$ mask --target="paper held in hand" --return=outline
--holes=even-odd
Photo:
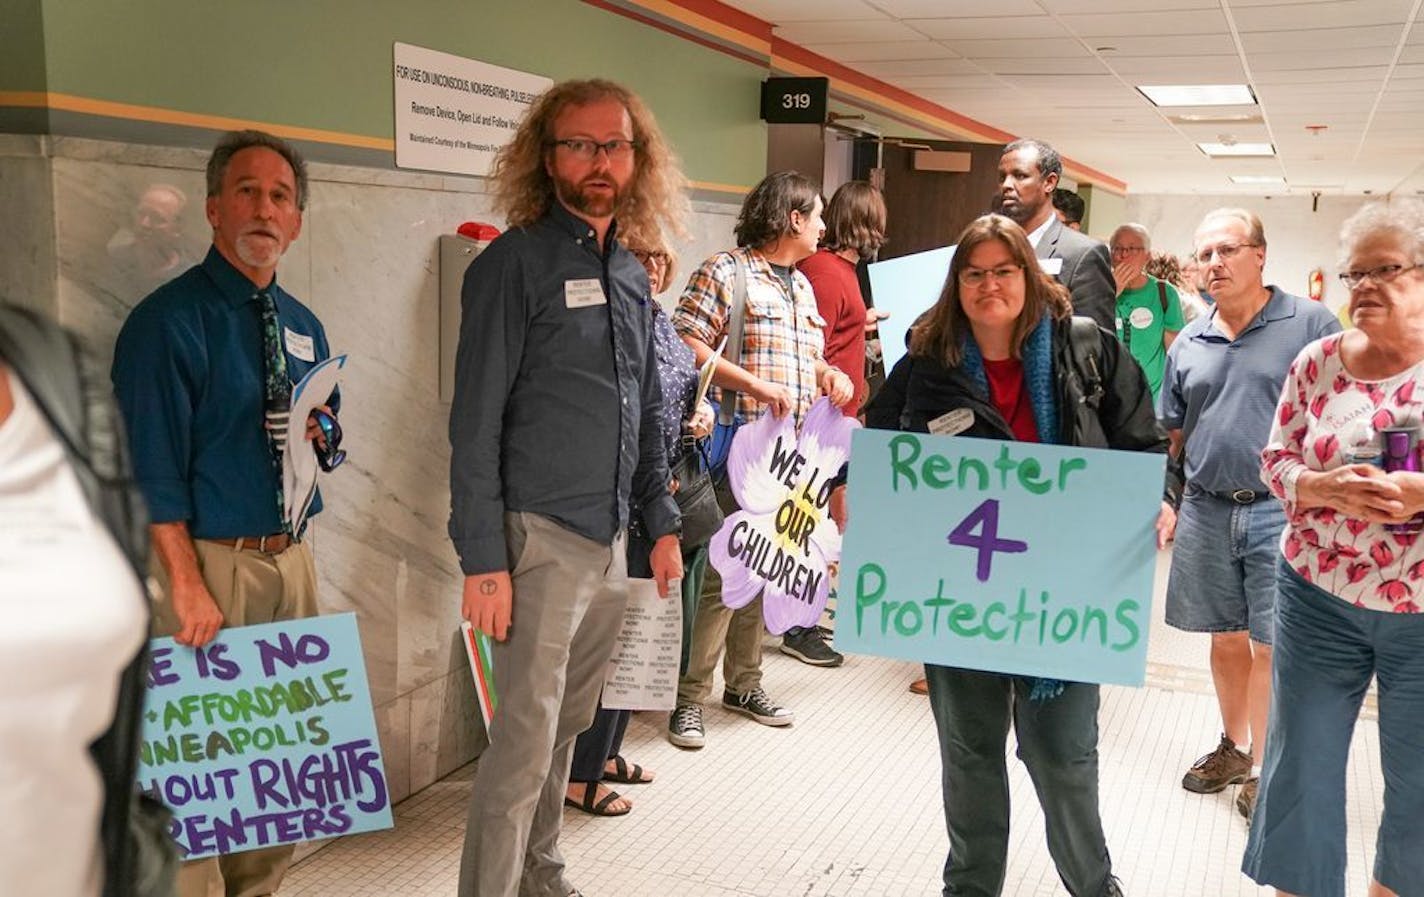
[[[696,409],[705,399],[709,390],[717,362],[723,352],[727,342],[725,335],[716,349],[703,364],[699,370],[698,385],[692,408]]]
[[[680,581],[671,581],[669,598],[659,598],[655,579],[629,578],[628,604],[613,656],[610,661],[602,695],[602,706],[609,709],[652,710],[672,710],[675,706],[681,654],[681,616]]]
[[[339,385],[341,372],[348,357],[343,354],[325,360],[314,367],[294,386],[290,406],[286,450],[282,453],[284,511],[291,533],[298,534],[315,497],[318,465],[314,449],[305,437],[307,422],[313,409],[327,402]]]

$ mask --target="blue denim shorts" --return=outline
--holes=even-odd
[[[1165,622],[1178,629],[1196,632],[1248,632],[1252,640],[1265,645],[1271,645],[1280,539],[1285,521],[1282,505],[1271,496],[1246,505],[1190,488],[1180,508],[1166,597]]]
[[[1313,897],[1343,897],[1346,893],[1346,774],[1351,736],[1372,675],[1378,678],[1380,751],[1385,785],[1384,809],[1377,833],[1374,878],[1400,895],[1424,894],[1424,856],[1419,831],[1424,821],[1424,614],[1395,614],[1359,608],[1310,584],[1283,562],[1280,566],[1270,719],[1262,774],[1242,871],[1258,883]]]

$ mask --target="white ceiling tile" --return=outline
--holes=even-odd
[[[908,19],[904,22],[922,33],[935,39],[954,40],[1001,39],[1010,38],[1061,38],[1070,36],[1056,19],[1047,15],[1040,16],[977,18],[924,18]]]
[[[1150,58],[1183,54],[1199,54],[1207,56],[1236,54],[1236,47],[1228,33],[1181,36],[1162,36],[1144,35],[1114,38],[1104,37],[1087,41],[1094,47],[1111,46],[1116,50],[1103,54],[1110,59],[1141,57]]]
[[[1282,4],[1277,0],[1228,0],[1238,30],[1245,32],[1297,29],[1339,28],[1360,26],[1402,24],[1407,21],[1412,4],[1411,0],[1320,0]]]
[[[1091,14],[1117,14],[1161,11],[1165,7],[1175,10],[1219,10],[1220,0],[1041,0],[1042,4],[1052,12],[1062,15]]]
[[[952,17],[982,17],[986,11],[982,0],[868,0],[889,15],[900,19]],[[1035,0],[996,0],[993,8],[995,13],[1004,17],[1041,15],[1043,10]]]
[[[1080,15],[1065,15],[1061,20],[1073,33],[1084,36],[1173,36],[1182,37],[1207,34],[1229,34],[1227,19],[1219,10],[1185,10],[1140,12],[1127,16],[1118,11],[1108,14]]]
[[[912,41],[924,36],[900,22],[886,18],[874,19],[798,22],[775,28],[776,35],[794,43],[807,44],[824,44],[869,42]]]
[[[980,59],[1019,57],[1083,57],[1091,55],[1080,43],[1072,39],[1005,39],[965,41],[943,41],[942,43],[967,58]]]
[[[1106,70],[1102,62],[1090,56],[1076,58],[1017,58],[1013,57],[977,60],[976,64],[993,73],[1009,75],[1026,74],[1039,74],[1063,76],[1077,76],[1102,74]]]
[[[874,42],[847,44],[805,44],[806,49],[836,61],[852,65],[858,62],[871,61],[945,59],[960,58],[958,54],[941,44],[925,39],[909,41]]]
[[[1380,84],[1389,68],[1384,65],[1334,68],[1322,68],[1294,71],[1280,71],[1253,73],[1253,84],[1258,85],[1314,83],[1340,83],[1347,82]],[[1424,77],[1424,66],[1420,66],[1420,77]],[[1396,75],[1401,67],[1396,67]]]
[[[887,79],[896,86],[914,92],[930,90],[984,89],[1002,89],[1003,85],[1000,79],[991,75],[910,75]]]
[[[1241,35],[1242,45],[1248,54],[1279,52],[1313,53],[1317,50],[1375,48],[1390,52],[1380,52],[1381,63],[1387,62],[1399,40],[1399,26],[1373,26],[1312,29],[1306,30],[1281,30],[1263,31]]]
[[[883,17],[881,13],[863,0],[739,0],[735,5],[738,9],[774,25],[800,21],[852,18],[861,19]]]
[[[862,72],[877,78],[888,79],[904,76],[978,74],[983,72],[982,67],[972,61],[956,58],[944,59],[915,59],[876,61],[862,61],[854,63],[853,67]]]
[[[1403,49],[1398,59],[1398,63],[1411,65],[1418,64],[1424,64],[1424,44],[1414,44],[1412,43]]]
[[[1154,57],[1120,57],[1112,54],[1106,57],[1107,66],[1132,83],[1240,83],[1246,79],[1239,56],[1232,54],[1213,55],[1173,55]],[[1189,49],[1185,44],[1176,51],[1180,53]]]
[[[1249,62],[1252,72],[1289,71],[1323,68],[1357,67],[1387,64],[1393,52],[1388,48],[1339,48],[1314,51],[1309,54],[1295,51],[1250,53]],[[1419,61],[1424,62],[1424,53]]]

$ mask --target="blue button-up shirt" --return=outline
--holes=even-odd
[[[448,529],[466,575],[503,571],[507,565],[503,515],[506,510],[537,513],[584,537],[609,545],[627,524],[630,495],[637,497],[649,532],[654,538],[677,531],[681,519],[668,491],[669,476],[660,428],[662,401],[652,342],[651,299],[646,272],[633,255],[617,243],[611,227],[602,249],[590,225],[557,204],[536,224],[506,232],[474,259],[466,274],[462,294],[463,310],[450,423],[452,511]]]
[[[261,312],[256,286],[211,247],[204,261],[156,290],[134,308],[119,333],[111,375],[131,443],[136,478],[155,523],[187,521],[192,537],[222,539],[278,533],[283,528],[275,498],[279,486],[264,425],[264,372]],[[289,377],[295,382],[330,353],[323,327],[312,312],[274,282],[270,286],[284,337]],[[311,338],[315,362],[294,356],[288,333]],[[322,507],[318,494],[309,513],[315,514]]]
[[[1260,491],[1260,453],[1265,446],[1287,371],[1301,349],[1311,342],[1341,329],[1338,320],[1323,304],[1288,294],[1272,285],[1271,296],[1253,321],[1232,340],[1216,326],[1216,310],[1187,324],[1169,349],[1157,410],[1164,427],[1182,430],[1185,444],[1185,473],[1188,484],[1210,492],[1227,493],[1241,489]]]

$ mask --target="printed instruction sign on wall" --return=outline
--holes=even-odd
[[[398,167],[487,177],[496,152],[511,139],[532,102],[552,85],[552,79],[399,42],[393,44],[395,160]]]
[[[190,859],[392,827],[391,809],[355,616],[344,614],[221,630],[216,640],[196,649],[180,646],[171,638],[153,639],[138,774],[139,788],[165,803],[174,813],[173,835]]]
[[[1156,554],[1154,525],[1161,505],[1165,455],[861,429],[854,434],[849,483],[849,525],[844,539],[835,645],[838,650],[974,669],[1076,681],[1141,685],[1144,678]]]

